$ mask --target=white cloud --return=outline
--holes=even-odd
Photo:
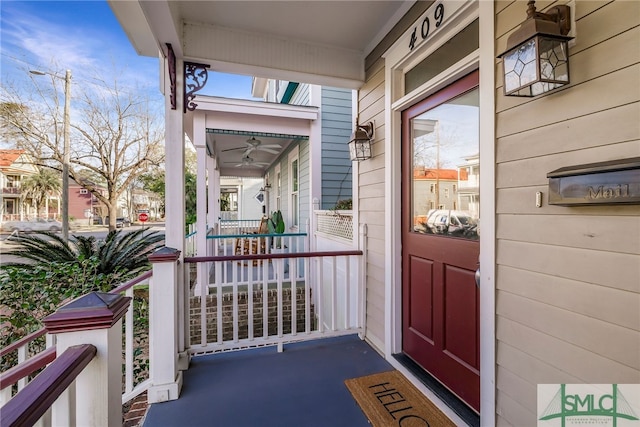
[[[34,13],[34,11],[54,4],[45,2],[2,2],[1,27],[3,78],[13,70],[17,78],[24,74],[26,68],[64,75],[64,70],[71,69],[74,85],[83,84],[87,90],[99,90],[99,86],[112,86],[116,79],[120,87],[141,90],[151,90],[157,95],[158,69],[157,60],[137,56],[112,16],[87,16],[86,12],[91,10],[86,2],[55,2],[58,14],[53,15],[45,11],[41,14]],[[67,8],[73,8],[75,3],[76,7],[84,6],[83,13],[73,13]],[[104,4],[93,4],[102,7],[97,13],[105,13]],[[109,28],[109,21],[114,21],[113,29]]]

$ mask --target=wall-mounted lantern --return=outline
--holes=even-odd
[[[536,12],[535,1],[528,1],[527,18],[516,31],[508,37],[506,51],[497,57],[503,59],[504,94],[511,96],[533,97],[569,84],[569,70],[568,41],[573,38],[568,36],[571,26],[570,7],[565,5],[556,6],[550,9],[546,13]]]
[[[348,144],[349,145],[350,161],[359,161],[366,160],[372,157],[372,141],[374,137],[374,123],[370,122],[364,125],[361,125],[356,122],[356,126]]]

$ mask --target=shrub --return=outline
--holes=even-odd
[[[334,208],[334,210],[351,210],[352,208],[352,199],[342,199],[337,202]]]
[[[0,349],[43,326],[42,319],[53,312],[64,303],[92,291],[108,291],[117,285],[135,276],[134,273],[118,270],[108,274],[99,272],[100,260],[95,256],[72,263],[56,261],[32,265],[28,269],[21,266],[3,266],[0,276],[0,326]],[[2,358],[2,372],[15,363],[15,354]],[[43,341],[35,343],[36,347],[45,345]],[[34,353],[40,350],[32,349]]]
[[[50,232],[40,232],[29,235],[12,236],[8,239],[19,246],[7,254],[25,259],[27,261],[13,263],[8,265],[32,268],[33,263],[49,263],[53,262],[70,263],[78,263],[90,258],[95,257],[99,262],[96,268],[96,272],[102,274],[109,274],[117,271],[138,272],[151,268],[147,258],[164,240],[164,235],[157,232],[145,233],[148,229],[142,228],[131,232],[124,232],[120,230],[109,232],[104,240],[99,240],[92,236],[72,235],[68,242],[58,235]]]

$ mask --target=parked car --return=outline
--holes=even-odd
[[[448,235],[455,236],[463,236],[469,238],[477,238],[476,229],[478,224],[476,219],[472,218],[468,212],[455,210],[430,210],[427,216],[426,225],[427,233]]]
[[[116,219],[116,228],[123,228],[129,226],[130,226],[131,223],[129,219],[124,217],[119,217],[117,218]]]
[[[123,228],[131,225],[131,222],[128,218],[124,217],[117,217],[116,220],[116,228]],[[93,221],[94,226],[95,225],[103,225],[103,222],[101,217],[96,217]],[[108,225],[109,223],[109,218],[110,217],[106,216],[104,221],[104,225]]]
[[[50,219],[38,218],[38,219],[19,221],[7,221],[2,224],[2,230],[12,232],[17,231],[22,232],[43,231],[59,232],[62,228],[62,223],[56,220]]]

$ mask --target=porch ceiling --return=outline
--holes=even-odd
[[[159,49],[166,50],[165,43],[171,43],[178,58],[211,64],[211,70],[287,80],[352,88],[360,87],[364,78],[364,59],[412,5],[414,1],[383,0],[377,1],[187,1],[145,0],[129,1],[109,0],[109,4],[139,54],[156,58]]]
[[[197,112],[188,112],[185,116],[185,129],[189,137],[196,147],[206,148],[207,154],[215,159],[221,176],[263,177],[267,169],[278,160],[291,144],[309,140],[311,122],[317,119],[319,114],[317,107],[291,105],[205,96],[196,96],[198,107]],[[203,121],[196,120],[196,116],[203,116]],[[204,131],[204,137],[195,134]]]

